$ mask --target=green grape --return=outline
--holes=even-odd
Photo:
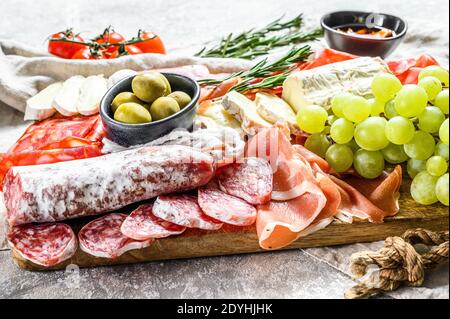
[[[426,170],[426,161],[419,160],[413,159],[409,159],[407,163],[407,171],[410,177],[413,178],[419,173]]]
[[[432,156],[427,160],[426,165],[427,172],[431,175],[436,176],[441,176],[447,172],[448,166],[448,165],[446,161],[443,157],[439,156]]]
[[[322,107],[317,105],[309,105],[304,107],[298,112],[297,117],[297,123],[300,129],[306,132],[311,134],[315,133],[319,133],[323,131],[325,127],[325,123],[327,120],[328,114],[326,110]]]
[[[355,129],[354,136],[357,143],[360,147],[366,150],[373,151],[381,150],[387,146],[390,143],[385,134],[385,127],[387,122],[385,118],[379,117],[370,117],[365,120],[357,125]]]
[[[436,183],[435,190],[436,195],[439,201],[443,204],[447,206],[449,206],[449,175],[447,172],[446,174],[440,177],[439,178]]]
[[[385,108],[385,102],[383,102],[374,98],[370,99],[368,101],[371,107],[371,110],[370,115],[375,116],[377,116],[384,112]]]
[[[441,140],[444,144],[449,145],[449,119],[447,118],[442,124],[439,130],[439,136]]]
[[[413,138],[415,130],[414,124],[408,119],[401,116],[395,116],[388,121],[385,128],[385,132],[387,139],[391,142],[395,144],[402,145],[408,143]]]
[[[446,161],[448,161],[450,157],[449,154],[449,146],[439,141],[436,146],[434,154],[435,155],[443,157]]]
[[[395,108],[395,102],[394,100],[390,100],[385,106],[384,113],[386,117],[386,118],[391,119],[399,115]]]
[[[438,132],[441,125],[445,119],[445,115],[442,113],[441,109],[435,106],[427,106],[423,112],[418,116],[418,126],[420,130],[430,133],[434,133]]]
[[[395,97],[395,95],[399,92],[402,87],[402,83],[400,81],[395,75],[388,73],[382,73],[375,76],[373,80],[371,85],[372,91],[376,99],[377,99],[383,102],[386,102]]]
[[[331,125],[338,119],[339,119],[339,117],[335,115],[329,115],[327,119],[328,124]]]
[[[432,135],[426,132],[420,131],[416,131],[412,140],[406,144],[404,146],[405,153],[411,158],[422,160],[426,160],[433,155],[435,147],[435,141]]]
[[[428,76],[421,79],[418,84],[420,86],[426,91],[428,97],[428,101],[432,101],[435,100],[436,96],[442,91],[442,85],[440,81],[440,80],[435,77]]]
[[[417,116],[422,113],[426,106],[427,106],[428,98],[426,91],[421,87],[417,85],[409,84],[404,86],[397,95],[394,101],[395,108],[398,114],[405,117],[410,118]]]
[[[309,136],[306,140],[304,145],[307,149],[323,158],[325,158],[326,150],[330,147],[331,143],[325,134],[316,133]]]
[[[358,145],[354,139],[352,139],[352,140],[345,144],[346,145],[350,147],[352,149],[353,153],[354,153],[360,149],[359,145]]]
[[[434,101],[434,105],[437,107],[439,107],[444,114],[448,115],[449,113],[449,90],[443,90],[437,95]]]
[[[419,79],[420,80],[426,77],[430,76],[438,78],[445,87],[449,87],[449,75],[448,71],[443,68],[439,66],[429,66],[423,69],[419,74],[418,80]]]
[[[359,123],[363,121],[369,117],[371,110],[371,106],[368,101],[364,98],[359,96],[353,96],[348,103],[345,104],[343,110],[344,117],[348,120],[355,123]]]
[[[384,169],[385,165],[383,154],[379,151],[371,151],[360,149],[355,153],[354,160],[354,167],[358,173],[360,175],[365,178],[373,179],[381,175]]]
[[[324,134],[329,135],[330,133],[331,127],[328,125],[327,124],[322,132]]]
[[[402,163],[408,160],[408,157],[404,151],[403,146],[390,143],[388,146],[381,151],[385,160],[389,163],[393,164],[397,164]]]
[[[437,181],[438,177],[430,175],[427,171],[422,171],[415,176],[411,184],[411,194],[414,200],[419,203],[425,205],[429,205],[437,202],[438,200],[435,191]]]
[[[333,123],[331,127],[330,134],[331,138],[337,143],[342,144],[348,143],[353,137],[354,131],[354,124],[346,119],[344,118],[340,118]]]
[[[331,104],[331,108],[334,114],[339,117],[344,117],[343,110],[345,105],[350,103],[351,99],[354,98],[352,94],[346,92],[342,92],[333,97]]]
[[[334,144],[328,148],[325,158],[332,168],[338,173],[347,171],[351,167],[353,163],[353,153],[350,147],[340,144]]]

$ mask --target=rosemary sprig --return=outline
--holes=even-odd
[[[248,59],[252,59],[258,56],[265,55],[273,48],[315,40],[322,35],[322,30],[315,30],[311,32],[305,33],[297,31],[303,26],[303,16],[301,14],[290,20],[285,22],[281,21],[282,17],[270,23],[266,26],[258,30],[252,29],[241,33],[235,36],[231,33],[222,39],[219,44],[208,49],[206,47],[196,54],[196,56],[205,57],[226,57]],[[293,29],[294,28],[298,30],[280,35],[270,35],[274,32]]]
[[[243,80],[242,81],[230,89],[243,93],[249,90],[264,88],[272,88],[276,86],[281,85],[286,78],[288,74],[298,67],[298,63],[305,62],[312,52],[310,45],[305,46],[291,49],[287,54],[272,62],[269,62],[267,58],[260,61],[248,70],[233,73],[221,80],[211,79],[200,80],[199,85],[218,85],[223,82],[232,78],[239,77]],[[255,79],[262,79],[260,82],[254,83]]]

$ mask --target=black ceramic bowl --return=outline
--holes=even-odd
[[[407,23],[402,19],[392,15],[380,13],[373,13],[357,11],[338,11],[329,13],[322,17],[321,23],[326,41],[331,48],[361,56],[378,56],[384,58],[394,51],[401,42],[407,31]],[[394,31],[394,36],[387,38],[373,38],[341,32],[335,28],[350,25],[365,27],[386,28]]]
[[[200,94],[200,87],[196,81],[188,77],[171,73],[162,73],[168,80],[173,91],[182,91],[188,94],[192,98],[191,102],[180,111],[167,118],[161,120],[148,123],[138,124],[127,124],[114,120],[111,104],[117,94],[127,91],[132,92],[131,83],[134,76],[127,77],[114,85],[107,91],[100,104],[100,113],[106,132],[108,138],[120,145],[127,146],[142,144],[149,142],[171,132],[173,130],[177,128],[184,128],[190,130],[192,129],[194,116],[196,114],[197,104]]]

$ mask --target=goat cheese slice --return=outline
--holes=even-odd
[[[24,120],[43,120],[50,117],[56,113],[53,102],[55,97],[58,93],[62,87],[63,83],[61,82],[57,82],[48,86],[32,97],[27,100],[26,105]]]

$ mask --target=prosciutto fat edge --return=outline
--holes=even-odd
[[[7,209],[7,220],[11,226],[35,222],[50,222],[97,214],[118,209],[132,203],[152,198],[162,194],[189,190],[194,189],[206,184],[213,177],[215,169],[214,160],[210,155],[186,146],[168,146],[160,147],[154,146],[135,149],[106,155],[94,158],[42,165],[15,167],[10,169],[5,179],[4,189],[5,205]]]

